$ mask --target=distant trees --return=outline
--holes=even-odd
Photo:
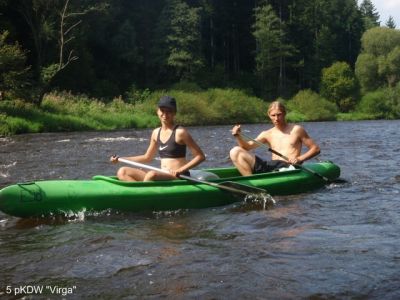
[[[386,86],[393,87],[399,82],[400,78],[400,30],[383,27],[375,27],[365,32],[362,38],[362,51],[358,57],[356,64],[355,71],[362,87],[363,91],[371,91],[379,87]]]
[[[396,24],[392,16],[389,16],[389,17],[385,24],[386,26],[387,27],[393,29],[397,28],[396,27]]]
[[[343,62],[336,62],[331,66],[322,70],[321,88],[320,92],[323,97],[335,103],[341,112],[346,112],[352,110],[355,106],[358,94],[358,86],[356,78],[352,69],[347,63]]]
[[[374,27],[380,26],[380,24],[379,20],[380,16],[375,7],[371,1],[372,0],[363,0],[361,4],[360,5],[360,10],[363,18],[365,30],[367,30]]]
[[[18,43],[11,44],[6,40],[9,35],[9,32],[5,31],[0,34],[0,101],[7,97],[16,97],[25,96],[24,93],[29,85],[29,69],[26,65],[26,59],[27,61],[26,53]]]
[[[193,79],[195,73],[203,64],[203,60],[201,52],[201,41],[199,8],[190,8],[189,5],[180,0],[167,0],[156,26],[153,53],[153,64],[159,70],[160,74],[167,75],[171,80]]]
[[[260,75],[262,84],[266,84],[264,90],[268,92],[274,91],[275,94],[282,89],[283,83],[284,62],[287,57],[291,56],[293,49],[291,45],[285,40],[285,34],[283,29],[284,25],[282,21],[276,15],[271,5],[266,4],[255,9],[255,22],[253,26],[253,34],[255,38],[257,47],[256,48],[255,58],[256,66],[256,72]]]
[[[106,99],[147,88],[151,89],[164,88],[183,80],[195,82],[201,87],[239,87],[270,100],[280,96],[291,97],[300,90],[309,88],[316,90],[320,87],[321,71],[339,61],[354,67],[360,51],[362,37],[367,19],[371,26],[379,25],[379,17],[371,1],[364,0],[358,8],[356,0],[259,0],[255,1],[209,0],[35,0],[0,0],[0,25],[9,31],[9,41],[19,41],[20,48],[26,50],[27,64],[31,69],[39,95],[51,89],[67,90]],[[381,73],[394,72],[393,68],[379,64]],[[366,59],[358,71],[371,72],[365,65],[372,62]],[[386,58],[392,65],[396,63],[396,52]],[[386,80],[395,80],[393,76],[384,76]],[[71,63],[78,58],[80,63]]]

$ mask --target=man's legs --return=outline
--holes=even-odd
[[[255,161],[255,156],[242,148],[238,146],[233,147],[230,152],[230,157],[233,163],[239,171],[243,176],[251,175],[253,173],[253,169]]]

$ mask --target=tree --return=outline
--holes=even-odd
[[[6,95],[19,97],[18,96],[24,95],[26,87],[29,83],[29,68],[26,64],[26,52],[20,48],[22,47],[18,43],[10,44],[6,43],[7,38],[9,34],[6,30],[5,32],[0,33],[0,89],[1,95],[0,100]]]
[[[360,84],[363,93],[377,89],[384,82],[380,82],[377,75],[378,71],[378,63],[374,55],[367,53],[361,53],[358,57],[355,66],[355,74]]]
[[[371,1],[372,0],[363,0],[363,1],[360,5],[360,10],[363,17],[365,30],[367,30],[374,27],[380,26],[380,22],[379,21],[380,16],[375,7]]]
[[[282,60],[288,57],[290,57],[293,51],[293,47],[284,41],[285,37],[281,20],[277,17],[271,5],[265,4],[255,9],[255,22],[253,26],[253,35],[255,38],[257,46],[255,58],[256,64],[256,71],[264,82],[266,81],[267,92],[271,93],[271,91],[276,84],[276,79],[279,79],[277,86],[282,88]]]
[[[392,16],[389,16],[389,17],[386,23],[385,22],[386,27],[393,29],[397,28],[396,27],[396,24]]]
[[[170,71],[178,80],[191,78],[195,73],[203,64],[200,48],[200,27],[199,10],[195,8],[191,8],[187,4],[180,0],[167,0],[157,25],[155,42],[153,50],[154,56],[154,64],[159,66],[161,72]]]
[[[353,66],[359,53],[361,44],[360,41],[364,28],[360,11],[355,0],[315,0],[311,1],[305,0],[292,0],[289,5],[288,19],[286,23],[288,26],[288,38],[297,50],[292,59],[297,62],[297,65],[293,64],[291,70],[287,73],[296,71],[292,76],[298,80],[301,87],[317,89],[320,84],[320,77],[322,68],[327,67],[336,61],[344,61]]]
[[[399,82],[400,78],[400,30],[392,29],[384,27],[375,27],[365,32],[362,38],[363,51],[359,56],[356,63],[356,74],[364,91],[370,91],[379,86],[394,86]]]
[[[355,107],[358,85],[354,73],[348,63],[342,62],[336,62],[331,66],[322,70],[321,88],[320,92],[323,97],[335,103],[339,109],[343,112],[347,112]]]

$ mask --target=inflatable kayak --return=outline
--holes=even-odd
[[[9,215],[20,217],[45,216],[57,214],[74,213],[84,211],[102,211],[110,209],[118,211],[128,211],[133,212],[205,208],[225,205],[238,201],[239,197],[230,191],[217,187],[229,183],[252,187],[265,189],[270,195],[285,195],[302,193],[322,187],[327,183],[326,179],[333,181],[340,176],[340,168],[332,162],[307,163],[304,168],[287,170],[241,177],[236,168],[218,168],[202,170],[204,174],[211,174],[207,182],[213,185],[181,179],[166,181],[140,182],[127,182],[119,181],[116,177],[96,175],[90,180],[49,180],[14,184],[0,190],[0,210]]]

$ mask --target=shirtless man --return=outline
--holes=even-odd
[[[235,146],[230,152],[230,157],[232,161],[242,175],[250,175],[254,173],[263,173],[272,171],[282,167],[286,167],[290,164],[301,164],[305,161],[319,154],[320,150],[319,146],[312,140],[306,131],[302,126],[287,123],[285,118],[286,114],[286,110],[283,104],[277,101],[271,103],[268,109],[268,115],[272,122],[274,127],[259,134],[255,140],[268,145],[274,150],[286,156],[289,160],[285,161],[280,157],[272,153],[272,161],[266,161],[248,151],[260,146],[252,141],[245,141],[240,134],[241,126],[237,125],[232,128],[232,135],[235,136],[239,146]],[[308,149],[305,153],[301,154],[302,145],[305,145]]]
[[[150,140],[149,146],[145,154],[141,155],[123,158],[140,163],[147,163],[153,160],[158,150],[161,161],[161,168],[170,172],[170,174],[165,174],[154,171],[148,171],[137,168],[126,167],[122,167],[117,171],[117,176],[120,180],[131,181],[139,181],[170,180],[175,179],[181,175],[191,176],[189,170],[204,161],[205,157],[203,152],[185,128],[175,124],[174,121],[176,113],[176,103],[175,99],[169,96],[162,96],[158,104],[157,114],[161,122],[161,126],[153,130]],[[190,149],[192,154],[192,158],[189,162],[186,158],[186,148]],[[118,162],[118,156],[111,156],[110,161],[114,163]]]

